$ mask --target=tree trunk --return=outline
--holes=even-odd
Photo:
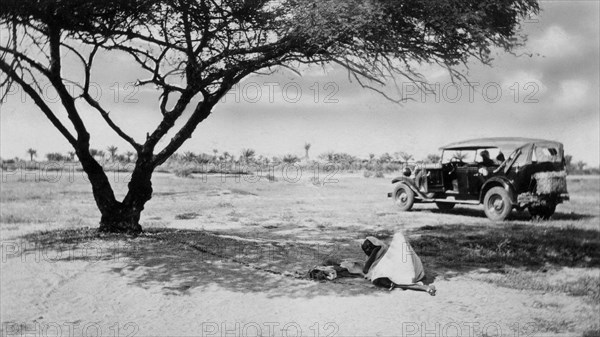
[[[151,178],[154,168],[151,162],[151,156],[140,156],[137,162],[128,185],[128,193],[122,202],[117,201],[109,181],[101,165],[86,151],[81,151],[78,155],[84,170],[87,174],[92,186],[94,198],[101,215],[99,231],[102,232],[135,234],[142,232],[142,228],[139,223],[141,213],[146,202],[151,199],[152,193],[152,189]]]
[[[154,168],[151,155],[140,155],[137,161],[128,186],[128,192],[122,202],[117,202],[104,212],[103,211],[99,231],[104,232],[111,232],[137,234],[143,231],[139,223],[141,212],[143,211],[145,203],[151,199],[153,190],[151,179]]]
[[[117,202],[105,210],[102,214],[100,222],[99,232],[110,233],[117,233],[138,234],[142,232],[142,228],[139,222],[141,210],[137,210],[131,207],[128,207],[121,203]]]

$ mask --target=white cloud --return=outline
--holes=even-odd
[[[534,72],[522,70],[518,70],[507,74],[502,79],[502,88],[507,88],[511,90],[518,90],[519,95],[523,94],[524,95],[531,94],[533,91],[537,97],[543,94],[548,90],[547,86],[542,82],[543,74],[539,72]],[[518,86],[518,89],[515,87]]]
[[[565,80],[560,83],[560,92],[556,99],[557,104],[567,107],[577,107],[581,106],[585,103],[587,98],[587,94],[589,90],[589,85],[587,81],[579,80]]]
[[[568,33],[561,27],[556,25],[552,25],[546,29],[546,31],[540,36],[531,40],[527,45],[527,48],[531,53],[538,54],[545,57],[560,58],[574,54],[578,49],[577,47],[581,42],[579,38]]]

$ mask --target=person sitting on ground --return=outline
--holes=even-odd
[[[388,287],[391,289],[398,288],[425,291],[435,296],[435,287],[424,285],[421,281],[425,276],[423,266],[421,261],[401,232],[397,232],[394,236],[389,246],[380,240],[372,236],[367,237],[363,243],[362,248],[368,258],[363,268],[363,272],[366,278],[370,280],[376,285]]]
[[[482,159],[482,160],[480,163],[484,166],[491,166],[495,165],[494,161],[490,158],[490,155],[488,151],[486,150],[482,150],[484,151],[481,151],[480,155]]]

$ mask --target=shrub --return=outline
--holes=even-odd
[[[363,173],[363,175],[365,178],[369,178],[372,177],[373,173],[373,172],[369,170],[365,170]]]
[[[300,158],[299,158],[295,155],[290,154],[286,154],[282,159],[283,162],[289,164],[293,164],[297,162],[300,162]]]
[[[191,212],[187,213],[177,214],[175,217],[175,219],[182,220],[189,220],[197,218],[199,215],[198,213],[194,212]]]
[[[383,171],[377,171],[375,174],[375,178],[383,178],[385,177]]]
[[[175,175],[178,177],[187,178],[191,178],[192,170],[193,169],[187,168],[176,168],[174,171]]]

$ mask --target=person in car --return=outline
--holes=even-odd
[[[495,163],[490,157],[490,155],[488,151],[486,150],[484,150],[480,152],[480,155],[482,160],[480,163],[481,165],[486,166],[491,166],[495,165]]]
[[[495,162],[496,165],[498,165],[502,164],[505,160],[504,154],[501,152],[500,151],[496,157]]]

